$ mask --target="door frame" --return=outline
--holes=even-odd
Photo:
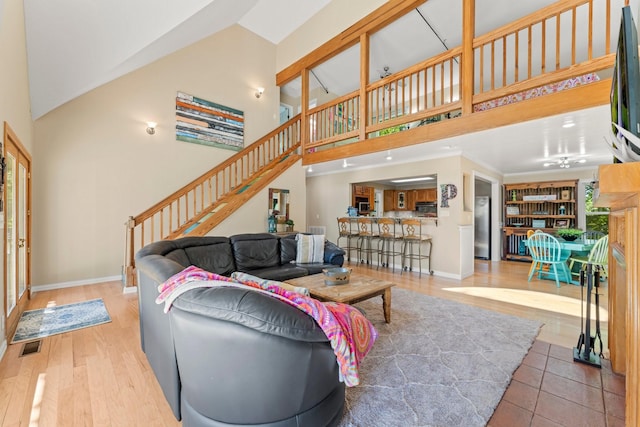
[[[16,171],[19,171],[20,160],[24,160],[26,164],[26,185],[25,194],[26,224],[24,224],[25,230],[25,290],[23,297],[17,296],[15,316],[10,317],[7,308],[7,264],[8,260],[7,253],[6,199],[6,195],[4,187],[2,195],[4,222],[4,231],[3,235],[4,247],[3,263],[4,269],[3,275],[4,285],[4,312],[5,338],[11,337],[14,332],[21,314],[27,306],[27,302],[31,297],[31,227],[31,168],[32,160],[29,153],[21,142],[17,135],[5,120],[4,125],[2,155],[6,160],[7,154],[7,147],[10,143],[18,153],[16,167]],[[17,249],[15,252],[17,258],[19,252]],[[6,175],[3,182],[6,186]],[[17,275],[20,268],[16,268]],[[17,173],[14,178],[17,182]],[[16,189],[16,194],[18,194],[19,189]],[[2,174],[7,173],[3,169]],[[16,246],[19,239],[16,239]]]
[[[472,182],[471,187],[473,190],[471,201],[475,199],[475,183],[477,179],[487,182],[491,184],[491,209],[490,238],[490,261],[500,261],[501,235],[500,223],[501,219],[501,185],[500,181],[496,178],[474,170],[472,173]]]

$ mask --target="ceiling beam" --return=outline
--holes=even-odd
[[[397,19],[426,2],[428,0],[389,0],[388,2],[325,43],[291,65],[276,74],[276,86],[282,86],[299,76],[303,69],[310,69],[351,47],[360,41],[360,36],[364,34],[371,34],[386,26]]]

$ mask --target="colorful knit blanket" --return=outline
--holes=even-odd
[[[226,286],[252,289],[278,299],[310,315],[318,324],[329,340],[339,365],[340,379],[349,387],[359,385],[358,367],[365,356],[371,349],[378,335],[377,331],[368,319],[357,309],[347,304],[332,302],[321,302],[305,295],[279,287],[278,282],[266,280],[243,273],[234,273],[231,278],[208,272],[194,266],[190,266],[170,278],[158,287],[160,294],[156,299],[156,303],[165,305],[164,312],[168,312],[173,301],[181,294],[191,289],[202,287]]]

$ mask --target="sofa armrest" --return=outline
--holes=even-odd
[[[343,265],[345,252],[342,248],[339,247],[335,244],[325,239],[324,252],[324,262],[330,264],[341,266]]]

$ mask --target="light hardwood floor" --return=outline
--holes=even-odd
[[[42,339],[41,352],[19,357],[23,344],[10,344],[0,364],[0,417],[2,426],[174,426],[182,424],[175,420],[140,348],[136,294],[123,294],[120,281],[37,293],[29,303],[29,309],[41,308],[51,303],[64,304],[102,297],[113,320],[109,323]],[[476,274],[461,281],[440,278],[423,274],[420,279],[417,273],[406,273],[353,264],[344,265],[360,272],[394,282],[400,287],[513,315],[541,320],[544,324],[538,339],[566,347],[575,347],[580,331],[580,287],[565,285],[556,289],[555,282],[535,279],[527,283],[528,264],[516,262],[496,262],[476,261]],[[600,307],[607,309],[606,287],[601,287]],[[601,327],[605,345],[607,324],[604,316]]]

